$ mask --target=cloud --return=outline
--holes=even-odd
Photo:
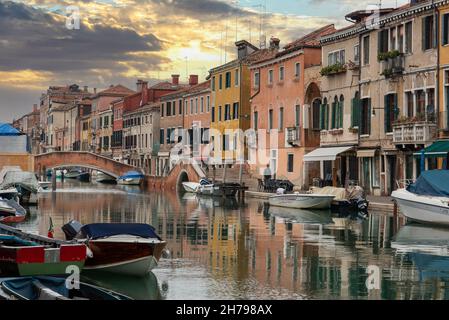
[[[0,70],[17,70],[28,69],[55,72],[63,72],[76,70],[105,69],[114,69],[118,72],[123,71],[118,62],[127,61],[138,59],[133,53],[139,52],[154,53],[162,50],[163,43],[152,33],[140,34],[131,28],[101,24],[87,25],[82,22],[80,30],[70,30],[65,27],[65,19],[22,4],[10,2],[0,2]],[[163,59],[153,54],[150,59],[145,58],[146,67],[157,66]]]

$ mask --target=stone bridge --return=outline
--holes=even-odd
[[[63,152],[54,152],[37,155],[34,158],[34,168],[35,172],[41,174],[45,172],[45,170],[51,169],[75,167],[79,167],[91,169],[103,172],[115,178],[123,175],[130,170],[142,172],[139,168],[113,160],[113,159],[89,152]]]

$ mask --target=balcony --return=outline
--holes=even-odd
[[[343,64],[339,63],[335,63],[337,64],[327,66],[322,68],[320,72],[321,76],[330,76],[348,72],[347,71],[347,66]]]
[[[287,129],[287,136],[286,138],[288,143],[293,146],[301,146],[301,128],[299,127],[290,127],[288,128]]]
[[[395,50],[391,52],[383,53],[379,54],[379,59],[381,63],[381,67],[382,71],[381,74],[386,78],[393,78],[402,75],[404,71],[405,59],[404,55]]]
[[[393,143],[397,145],[426,144],[432,142],[436,137],[437,127],[436,123],[429,121],[412,121],[408,122],[402,123],[397,123],[393,125]]]

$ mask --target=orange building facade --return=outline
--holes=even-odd
[[[303,160],[304,155],[319,146],[319,117],[319,108],[321,101],[319,67],[321,63],[321,48],[319,42],[320,37],[335,30],[333,25],[328,25],[297,40],[280,49],[278,39],[272,39],[270,43],[271,53],[250,66],[251,74],[251,127],[257,134],[257,144],[251,160],[251,169],[261,176],[268,163],[272,173],[277,179],[287,179],[299,186],[308,185],[310,179],[314,176],[313,171],[317,171],[315,175],[319,175],[319,168],[309,167],[306,173],[304,169]]]

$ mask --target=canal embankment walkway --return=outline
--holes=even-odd
[[[394,206],[393,199],[390,197],[375,196],[368,195],[367,198],[369,202],[369,209],[373,211],[379,211],[393,214]],[[262,192],[256,191],[246,191],[245,194],[246,197],[259,199],[263,200],[267,200],[273,193]]]

